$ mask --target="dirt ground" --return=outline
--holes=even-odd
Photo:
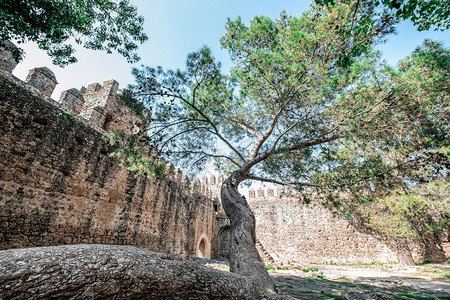
[[[390,264],[344,265],[321,265],[317,264],[305,265],[292,264],[284,267],[269,268],[269,272],[273,277],[278,290],[297,299],[319,299],[323,300],[330,299],[445,299],[450,300],[450,264],[426,264],[409,267]],[[202,261],[204,265],[223,270],[228,270],[228,266],[220,262]]]
[[[366,293],[373,292],[379,295],[383,295],[388,299],[450,299],[450,264],[429,264],[412,267],[406,267],[393,264],[374,264],[372,265],[313,265],[290,268],[286,270],[270,270],[278,288],[287,294],[299,299],[335,299],[351,293]]]

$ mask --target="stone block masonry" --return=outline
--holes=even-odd
[[[289,262],[306,263],[327,263],[350,264],[382,262],[383,263],[399,261],[393,245],[385,237],[377,235],[339,215],[334,215],[327,209],[319,205],[300,203],[290,188],[285,190],[281,187],[264,189],[259,188],[256,192],[253,188],[249,190],[249,204],[256,217],[256,233],[260,254],[267,264],[285,264]],[[417,261],[435,260],[436,256],[427,246],[416,242],[410,242],[413,257]],[[447,241],[443,241],[442,245],[445,251],[449,245]],[[446,251],[448,257],[450,252]]]
[[[306,263],[360,263],[383,262],[397,262],[396,254],[385,245],[369,235],[358,231],[346,220],[337,216],[333,216],[327,209],[319,206],[300,204],[293,198],[286,198],[275,201],[268,201],[250,202],[251,209],[254,211],[257,224],[257,239],[274,261],[285,264],[289,262]]]
[[[177,180],[185,177],[177,169],[176,176],[150,181],[143,177],[135,178],[134,174],[122,167],[117,159],[108,155],[116,149],[101,138],[106,131],[120,130],[131,134],[142,125],[142,119],[135,115],[117,101],[117,82],[109,81],[97,86],[99,92],[107,97],[98,107],[110,123],[106,129],[103,122],[95,123],[77,116],[86,110],[84,103],[90,101],[86,94],[74,89],[63,93],[60,103],[48,98],[49,88],[45,85],[31,85],[13,77],[8,69],[0,73],[0,249],[84,243],[132,245],[160,252],[171,253],[183,257],[200,254],[206,257],[211,254],[211,241],[215,228],[215,217],[213,201],[194,189],[193,185],[186,180]],[[200,186],[201,192],[207,188]]]

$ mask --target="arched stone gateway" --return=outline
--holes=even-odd
[[[195,253],[198,257],[210,259],[211,257],[211,244],[207,235],[203,233],[198,240]]]

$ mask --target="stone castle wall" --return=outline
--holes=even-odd
[[[255,214],[257,225],[257,239],[275,262],[285,263],[289,262],[308,263],[356,263],[389,262],[397,261],[396,254],[385,245],[369,235],[358,231],[347,220],[332,215],[327,209],[317,206],[299,205],[298,200],[292,199],[284,199],[276,202],[268,201],[249,202],[251,207]]]
[[[256,221],[256,232],[260,254],[267,264],[295,262],[300,263],[351,263],[398,262],[397,255],[392,244],[388,243],[383,237],[377,236],[353,223],[341,216],[334,215],[327,209],[321,206],[301,203],[292,193],[290,189],[285,190],[281,187],[255,190],[250,189],[248,198],[250,206],[255,215]],[[414,259],[418,261],[435,260],[437,256],[433,247],[413,242],[410,246]],[[440,246],[450,257],[449,241],[443,240]]]
[[[0,249],[23,247],[86,243],[126,244],[182,256],[196,255],[207,257],[211,256],[211,240],[215,231],[215,216],[213,202],[207,187],[200,182],[191,184],[179,170],[175,170],[167,178],[150,181],[141,177],[135,178],[134,174],[122,167],[117,159],[108,156],[115,149],[101,138],[105,132],[119,130],[128,134],[146,130],[142,116],[137,116],[117,100],[117,81],[107,81],[102,85],[94,84],[80,90],[72,89],[64,92],[58,102],[49,98],[57,82],[52,72],[46,68],[38,68],[31,71],[25,83],[10,74],[13,66],[0,71]],[[2,67],[6,61],[2,55]]]

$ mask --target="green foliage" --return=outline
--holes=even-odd
[[[137,100],[133,98],[131,92],[127,90],[124,90],[119,96],[119,100],[125,105],[131,109],[136,115],[141,116],[142,116],[145,109],[145,107],[142,103]]]
[[[116,151],[111,153],[110,156],[119,158],[121,161],[121,165],[133,172],[137,172],[135,176],[146,175],[149,180],[162,177],[166,170],[166,162],[154,153],[154,152],[145,142],[141,141],[134,135],[125,135],[117,133],[110,133],[105,138],[112,146],[117,145]],[[132,198],[128,198],[128,202],[132,202]]]
[[[306,269],[302,269],[298,268],[299,270],[303,270],[301,271],[306,273],[311,272],[318,272],[318,269],[308,269],[310,268]]]
[[[56,0],[1,0],[0,5],[0,21],[2,29],[0,33],[0,45],[7,40],[17,40],[18,44],[29,40],[33,41],[52,58],[54,64],[62,67],[68,64],[76,62],[72,45],[66,43],[69,38],[73,37],[76,43],[81,44],[87,49],[104,50],[109,54],[114,49],[123,56],[131,63],[140,60],[135,51],[137,47],[136,42],[142,43],[148,39],[143,30],[143,18],[137,15],[137,9],[130,5],[128,0],[70,0],[66,1]],[[21,49],[14,54],[17,60],[21,54]]]
[[[367,225],[388,236],[392,236],[396,238],[403,238],[418,239],[430,234],[446,232],[450,230],[450,183],[446,182],[437,182],[435,183],[427,184],[408,192],[401,190],[384,197],[377,198],[373,202],[358,206],[355,210],[364,217]]]
[[[248,28],[239,18],[226,24],[227,32],[221,40],[222,46],[228,50],[234,63],[230,77],[221,75],[219,63],[215,61],[207,47],[188,55],[185,71],[146,67],[132,70],[137,84],[129,87],[135,97],[153,108],[150,132],[151,143],[159,154],[183,167],[194,170],[203,168],[210,158],[215,158],[217,168],[223,173],[228,174],[240,169],[245,174],[262,160],[273,157],[277,162],[271,160],[267,166],[277,166],[279,157],[300,147],[305,156],[315,153],[301,141],[314,140],[320,144],[319,140],[328,134],[333,121],[326,115],[311,117],[312,113],[319,113],[329,105],[330,98],[343,90],[352,83],[346,79],[349,65],[361,55],[360,45],[364,43],[372,44],[381,40],[384,35],[392,31],[392,23],[370,19],[373,12],[362,6],[357,7],[344,4],[334,8],[313,7],[299,18],[282,13],[278,21],[265,17],[255,17]],[[230,149],[225,153],[217,153],[217,142]],[[369,25],[360,28],[357,22],[365,22]],[[280,173],[273,169],[269,173]]]
[[[147,105],[152,107],[152,118],[149,131],[150,143],[158,154],[173,162],[177,162],[187,170],[201,170],[210,157],[216,152],[215,143],[212,136],[219,134],[218,127],[223,119],[224,108],[219,107],[218,99],[231,98],[231,92],[227,90],[227,83],[224,76],[220,74],[220,64],[215,61],[208,47],[204,47],[197,52],[189,54],[185,71],[164,71],[161,67],[156,68],[144,67],[140,69],[132,69],[136,80],[136,85],[129,87],[135,97]]]
[[[397,18],[405,20],[411,20],[419,31],[428,30],[433,27],[436,30],[444,30],[450,28],[450,6],[448,1],[436,0],[419,1],[409,0],[378,0],[370,2],[374,7],[378,7],[386,9],[393,13]],[[336,0],[315,0],[316,3],[322,5],[336,5]],[[355,2],[357,1],[352,0],[351,0],[345,2]]]
[[[449,127],[447,109],[449,105],[448,90],[450,86],[449,68],[450,64],[450,50],[442,48],[442,44],[426,41],[411,56],[406,58],[395,68],[377,62],[377,56],[370,60],[355,64],[351,69],[360,69],[365,62],[371,73],[360,73],[361,78],[354,81],[354,86],[338,97],[343,125],[353,129],[346,133],[345,137],[323,149],[322,154],[301,163],[309,165],[323,165],[323,171],[315,173],[315,181],[327,183],[327,192],[331,203],[335,200],[330,194],[346,192],[352,194],[352,198],[361,203],[370,201],[374,198],[390,193],[396,186],[428,182],[445,176],[450,164],[448,152],[450,140],[448,136]],[[335,204],[337,209],[344,204],[338,200]]]
[[[419,296],[412,292],[408,292],[410,293],[398,293],[399,296],[407,297],[412,299],[423,300],[434,300],[438,298],[434,297],[425,297]]]
[[[58,115],[58,119],[62,119],[73,120],[73,118],[71,114],[69,113],[60,113],[62,114]]]

